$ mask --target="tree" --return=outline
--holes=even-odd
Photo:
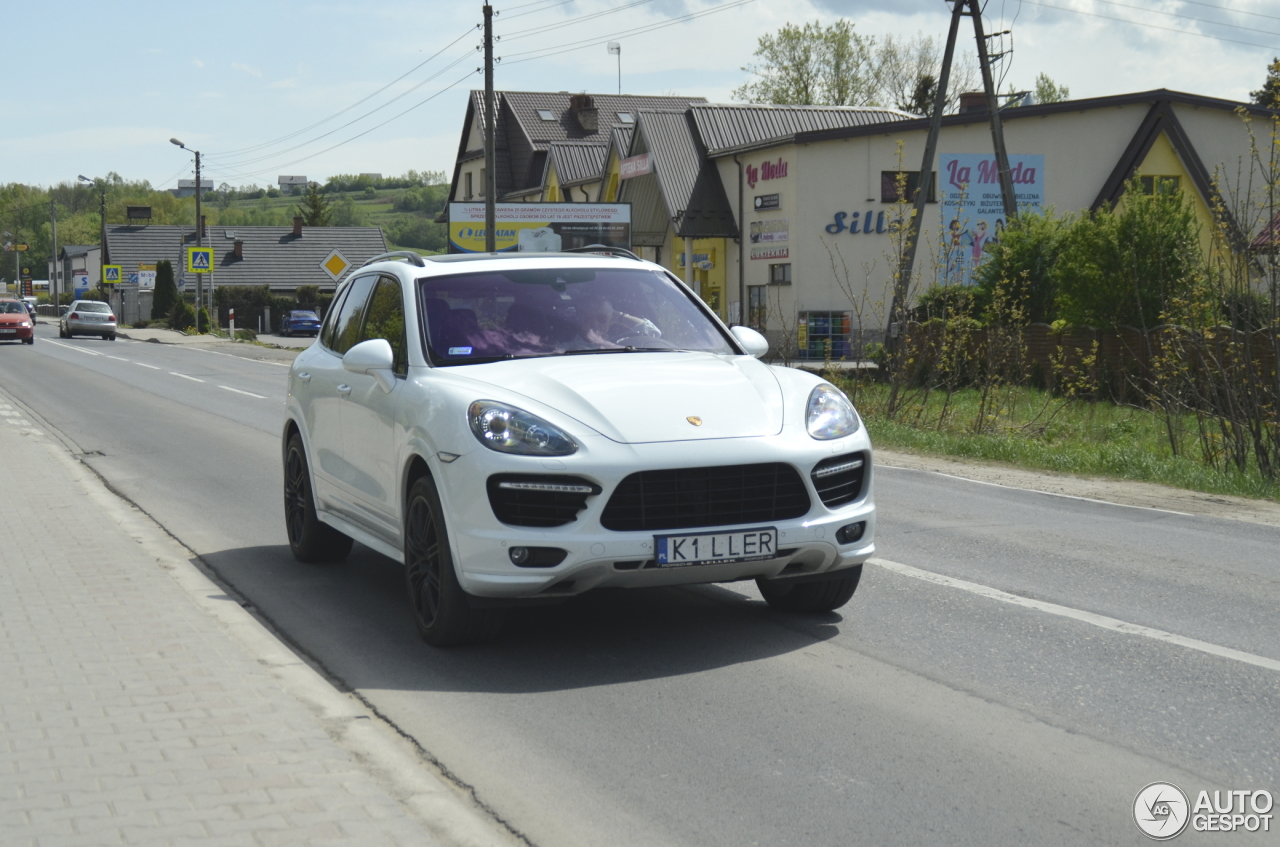
[[[1268,67],[1266,78],[1262,87],[1250,93],[1254,103],[1263,107],[1280,110],[1280,58],[1276,58]]]
[[[172,313],[179,296],[175,281],[172,263],[168,260],[162,260],[157,263],[155,285],[152,304],[151,319],[160,319],[169,317]]]
[[[874,46],[873,57],[876,93],[872,101],[876,105],[889,106],[917,114],[931,114],[942,63],[942,42],[918,31],[914,37],[886,36]],[[959,94],[980,88],[980,76],[975,53],[964,50],[963,41],[957,43],[948,84],[947,113],[958,108]]]
[[[1069,88],[1065,85],[1058,85],[1046,74],[1042,72],[1036,77],[1034,91],[1034,99],[1037,104],[1062,102],[1068,99],[1070,95]]]
[[[346,195],[333,207],[332,221],[333,225],[339,227],[350,227],[363,226],[367,223],[364,211],[357,206],[350,195]]]
[[[758,78],[733,91],[734,98],[757,103],[804,105],[869,105],[874,97],[875,87],[870,51],[874,41],[856,34],[852,21],[841,19],[826,27],[819,22],[807,23],[801,27],[789,23],[776,33],[760,36],[754,56],[761,61],[742,68]]]
[[[329,200],[320,194],[318,183],[313,181],[308,184],[308,190],[302,201],[296,208],[296,214],[303,218],[303,223],[308,226],[318,227],[331,225],[332,212]]]

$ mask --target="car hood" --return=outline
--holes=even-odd
[[[517,393],[551,407],[583,423],[611,439],[623,443],[644,443],[774,435],[782,430],[784,408],[782,390],[769,367],[750,357],[683,352],[585,355],[508,361],[451,369],[455,374],[503,388],[505,393]]]

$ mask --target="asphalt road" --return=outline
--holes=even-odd
[[[1172,781],[1188,792],[1264,788],[1280,794],[1280,624],[1280,529],[1000,488],[918,471],[878,468],[879,556],[849,606],[821,618],[771,613],[750,584],[639,592],[607,592],[513,615],[503,641],[483,648],[437,652],[416,639],[398,565],[358,545],[346,563],[304,566],[290,557],[281,523],[279,437],[286,368],[278,364],[183,347],[88,339],[61,341],[43,324],[36,345],[0,348],[0,383],[61,433],[107,481],[186,543],[341,684],[356,690],[529,843],[541,845],[1145,844],[1131,817],[1134,795],[1149,782]],[[1180,843],[1275,842],[1277,838],[1186,832]]]

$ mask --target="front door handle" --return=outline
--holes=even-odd
[[[339,384],[336,389],[338,394],[345,396],[351,395],[352,387],[345,384]]]
[[[309,382],[311,378],[311,374],[308,372],[301,372],[296,375],[299,380],[303,382]]]

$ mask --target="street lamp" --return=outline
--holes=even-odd
[[[196,247],[202,247],[202,241],[203,231],[201,211],[201,195],[200,152],[186,147],[184,143],[176,138],[171,138],[170,142],[175,145],[194,154],[195,160],[195,187],[196,209]],[[200,313],[203,297],[202,274],[196,274],[196,332],[200,333]]]
[[[101,232],[99,289],[105,293],[105,268],[107,256],[106,224],[105,183],[97,184],[100,192],[100,214]],[[95,180],[79,174],[78,179],[86,184],[95,184]]]

